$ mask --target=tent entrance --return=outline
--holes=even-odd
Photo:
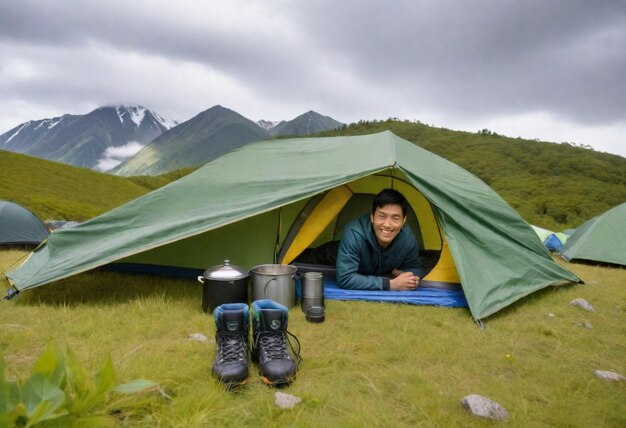
[[[335,188],[318,197],[311,198],[301,210],[282,243],[276,257],[277,262],[286,264],[300,261],[305,263],[320,262],[334,266],[338,244],[346,224],[353,219],[370,212],[374,195],[384,188],[396,188],[406,196],[410,207],[407,216],[407,223],[414,233],[419,245],[420,255],[428,273],[423,280],[424,285],[442,288],[448,288],[460,285],[460,279],[443,234],[438,223],[432,206],[420,192],[400,177],[393,175],[390,169],[388,174],[375,174]]]

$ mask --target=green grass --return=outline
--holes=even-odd
[[[319,324],[307,323],[298,306],[290,309],[289,329],[301,339],[303,360],[295,383],[281,391],[299,396],[303,402],[292,410],[279,410],[273,403],[273,390],[262,384],[253,365],[248,385],[235,392],[228,392],[211,378],[210,370],[214,354],[212,318],[201,311],[201,286],[196,282],[105,272],[86,273],[23,293],[18,300],[0,303],[0,351],[7,362],[7,378],[26,376],[52,336],[62,345],[69,344],[91,374],[101,366],[104,356],[110,352],[120,382],[142,377],[158,382],[172,398],[157,398],[127,417],[125,424],[136,426],[415,426],[438,427],[459,426],[480,427],[494,424],[471,416],[459,407],[461,398],[472,393],[482,394],[502,404],[510,412],[510,427],[613,427],[626,425],[626,382],[601,381],[592,374],[597,369],[626,373],[626,306],[626,269],[569,264],[565,265],[585,280],[587,285],[552,288],[540,291],[487,319],[484,331],[475,326],[467,310],[377,303],[328,301],[326,322]],[[25,252],[0,250],[1,271],[24,256]],[[596,309],[590,313],[568,304],[576,297],[586,298]],[[202,333],[212,340],[208,343],[192,342],[186,338],[193,333]],[[591,329],[580,326],[584,321],[593,324]]]

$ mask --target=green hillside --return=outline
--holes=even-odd
[[[42,159],[0,150],[0,199],[15,202],[28,208],[43,220],[47,219],[84,221],[111,209],[148,192],[151,187],[138,184],[128,179]]]
[[[556,231],[578,226],[585,221],[626,200],[626,158],[565,144],[558,144],[500,136],[485,130],[479,133],[462,132],[428,126],[417,122],[390,120],[385,121],[361,122],[341,129],[317,134],[322,136],[345,135],[358,135],[388,130],[426,149],[462,166],[485,181],[529,222]]]
[[[180,178],[196,170],[198,167],[191,167],[187,168],[183,168],[172,171],[168,173],[156,176],[135,176],[127,177],[128,180],[143,187],[150,190],[154,190]]]

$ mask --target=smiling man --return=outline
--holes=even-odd
[[[418,247],[414,234],[406,223],[408,207],[408,203],[403,194],[393,189],[384,189],[373,198],[372,212],[352,221],[345,228],[338,250],[336,268],[338,285],[343,288],[350,289],[395,290],[413,290],[419,285],[419,281],[426,271],[419,258]]]

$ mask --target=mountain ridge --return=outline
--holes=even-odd
[[[253,141],[267,139],[282,135],[305,135],[341,127],[342,123],[313,111],[309,111],[289,121],[274,121],[260,120],[255,122],[230,109],[216,105],[181,123],[166,119],[157,113],[140,105],[134,106],[102,106],[84,115],[64,115],[58,117],[25,122],[0,135],[0,149],[121,175],[158,175],[180,168],[199,166],[231,150]]]
[[[0,149],[29,155],[72,165],[96,169],[107,149],[122,147],[132,142],[144,144],[150,141],[176,123],[168,120],[154,112],[141,106],[104,106],[83,115],[65,115],[57,117],[25,122],[0,135]]]
[[[124,161],[110,172],[119,175],[156,175],[180,168],[200,165],[246,143],[265,138],[267,134],[259,125],[236,112],[221,106],[217,105],[202,112],[164,133],[149,143],[134,156]]]
[[[179,168],[199,166],[235,149],[251,142],[268,139],[281,135],[306,135],[341,127],[343,124],[331,118],[312,111],[303,114],[289,121],[282,121],[271,126],[275,122],[265,121],[255,122],[232,110],[220,105],[215,105],[157,137],[131,158],[127,159],[109,172],[119,175],[159,175]]]

